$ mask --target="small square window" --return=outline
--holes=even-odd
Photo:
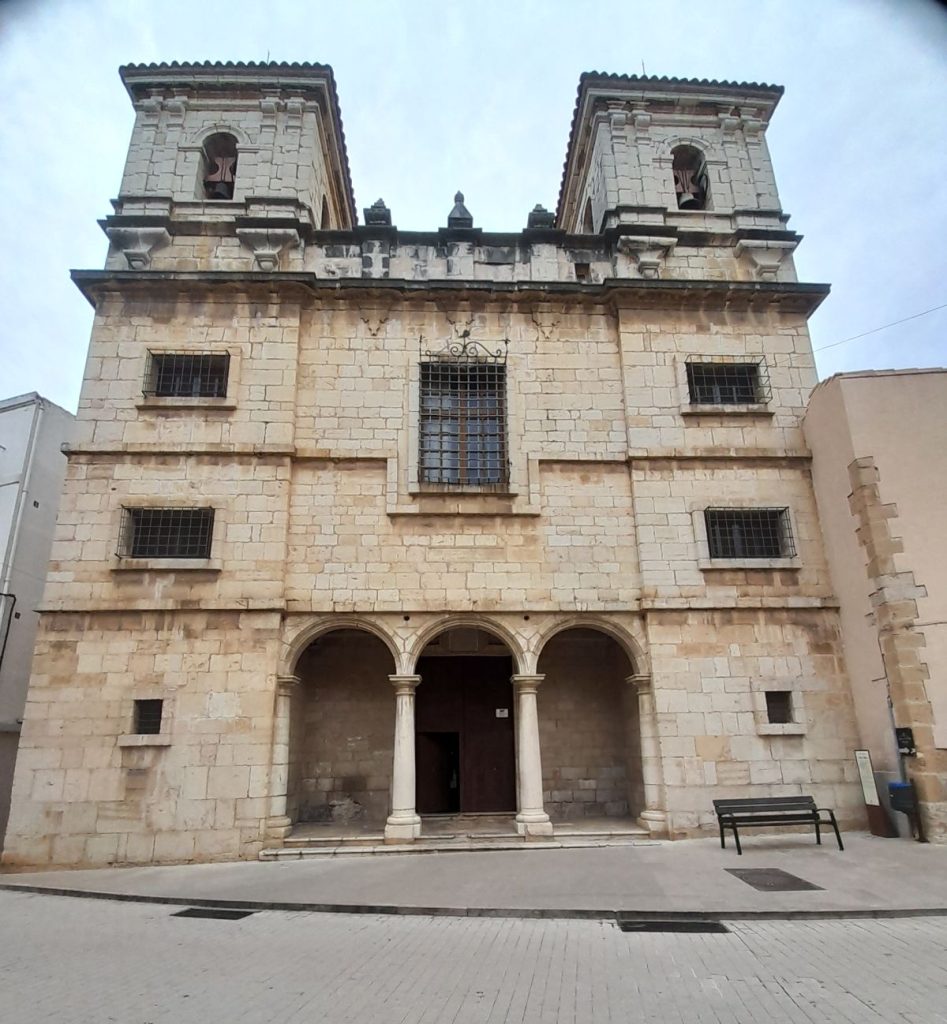
[[[765,403],[770,397],[768,380],[760,364],[755,362],[689,361],[686,365],[688,390],[690,403],[697,405],[732,405]]]
[[[788,509],[772,508],[746,509],[726,508],[707,508],[704,513],[710,559],[776,559],[793,557],[796,553],[789,521]]]
[[[793,720],[792,695],[787,689],[777,691],[765,691],[767,722],[771,724],[791,724]]]
[[[211,508],[124,508],[119,555],[128,558],[155,558],[206,559],[210,557],[215,510]]]
[[[591,280],[591,267],[589,263],[585,262],[575,262],[574,267],[576,280],[586,282]]]
[[[148,372],[143,391],[145,397],[178,398],[225,398],[227,393],[230,357],[227,353],[218,355],[203,353],[155,353],[150,354]]]
[[[143,699],[134,701],[134,733],[138,735],[156,735],[160,733],[162,720],[163,700],[159,699]]]

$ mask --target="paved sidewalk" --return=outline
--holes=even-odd
[[[279,909],[439,912],[517,916],[613,916],[617,912],[704,914],[728,918],[761,915],[947,912],[947,848],[847,832],[843,853],[831,841],[818,848],[808,835],[747,837],[742,858],[730,846],[722,851],[716,838],[604,848],[418,854],[409,856],[322,857],[281,863],[260,862],[2,874],[1,887],[35,886],[50,890],[110,894],[122,897],[222,904],[232,901]],[[815,891],[761,892],[727,872],[728,868],[779,868],[823,888]]]
[[[939,918],[730,922],[726,934],[625,933],[608,921],[482,919],[262,912],[237,921],[178,918],[176,908],[0,892],[0,985],[3,1020],[18,1024],[365,1024],[620,1024],[945,1024],[947,1020],[947,951],[944,922]]]

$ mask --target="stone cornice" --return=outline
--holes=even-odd
[[[258,290],[322,298],[343,298],[348,294],[400,295],[406,298],[442,297],[446,294],[504,302],[529,302],[556,297],[632,309],[665,310],[724,310],[736,312],[776,312],[810,316],[830,292],[829,285],[767,281],[730,281],[611,278],[599,283],[568,281],[504,281],[459,279],[413,280],[390,278],[319,278],[313,272],[73,270],[72,279],[93,307],[106,292],[132,293],[139,290],[153,296],[155,291],[166,290],[175,293],[221,289]]]

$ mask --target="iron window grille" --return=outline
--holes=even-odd
[[[134,701],[134,733],[138,735],[156,735],[160,733],[163,707],[163,699],[143,699]]]
[[[157,353],[151,352],[148,371],[143,392],[146,397],[185,397],[226,398],[230,358],[229,354],[214,355],[203,353]]]
[[[791,531],[788,510],[784,508],[731,509],[707,508],[704,514],[710,557],[720,559],[769,559],[794,557],[796,551]]]
[[[473,487],[500,487],[508,484],[509,472],[506,419],[506,346],[493,352],[471,339],[465,331],[459,341],[451,341],[440,352],[421,351],[420,373],[419,478],[421,483]]]
[[[210,557],[215,510],[211,508],[127,508],[123,508],[123,518],[119,556],[133,558],[162,558],[205,559]]]
[[[740,362],[689,360],[686,365],[688,390],[691,404],[735,405],[746,404],[763,404],[771,399],[771,390],[765,362]]]

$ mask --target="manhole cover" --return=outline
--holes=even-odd
[[[704,921],[694,920],[690,921],[634,920],[618,920],[619,927],[623,932],[678,933],[728,933],[728,928],[719,921]]]
[[[238,920],[252,915],[254,911],[237,910],[220,908],[208,908],[192,907],[172,914],[171,916],[191,918],[197,918],[227,920]]]
[[[742,869],[734,868],[725,870],[758,890],[766,892],[820,890],[824,889],[781,869]]]

